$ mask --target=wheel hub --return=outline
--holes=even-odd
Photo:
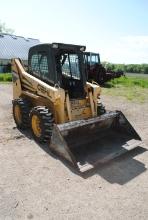
[[[31,120],[32,124],[31,122],[32,126],[32,129],[35,135],[35,136],[40,137],[41,135],[40,119],[39,118],[37,115],[33,115]]]

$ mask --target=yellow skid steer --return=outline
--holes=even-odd
[[[98,164],[106,162],[140,145],[141,139],[137,133],[125,117],[120,111],[106,111],[100,100],[100,96],[101,88],[97,85],[86,81],[85,74],[85,67],[83,58],[83,54],[85,50],[85,46],[56,43],[50,44],[41,44],[30,48],[29,53],[27,70],[20,59],[12,59],[13,81],[13,114],[16,125],[20,129],[31,128],[32,134],[36,141],[49,143],[49,147],[56,153],[70,162],[77,168],[82,171],[95,167]]]

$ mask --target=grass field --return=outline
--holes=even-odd
[[[102,93],[107,95],[116,96],[120,96],[124,97],[128,100],[139,102],[143,103],[144,102],[148,101],[148,79],[147,77],[139,76],[138,77],[134,76],[127,76],[125,77],[121,77],[113,80],[107,83],[106,82],[105,88],[101,89],[104,91]]]
[[[0,82],[11,82],[12,80],[12,74],[10,73],[0,73]]]
[[[107,83],[106,83],[104,88],[102,88],[102,94],[104,94],[112,96],[120,96],[124,97],[128,100],[129,100],[142,103],[147,102],[148,102],[148,78],[146,74],[146,76],[133,74],[129,74],[125,76],[127,77],[121,77],[113,80]],[[12,74],[10,73],[6,73],[4,74],[0,74],[0,82],[4,83],[11,82],[12,80]]]

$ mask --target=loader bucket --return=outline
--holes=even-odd
[[[141,142],[141,139],[134,129],[125,117],[119,110],[115,112],[109,112],[97,117],[86,120],[82,120],[74,121],[62,124],[54,125],[53,131],[51,139],[50,148],[58,154],[63,157],[70,162],[81,171],[83,172],[89,169],[93,168],[98,164],[104,163],[139,146]]]

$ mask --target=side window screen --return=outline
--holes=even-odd
[[[31,61],[31,70],[35,76],[40,77],[39,61],[39,55],[38,54],[34,54],[33,56],[32,54]]]
[[[42,80],[48,81],[50,82],[54,80],[52,74],[53,76],[53,74],[49,72],[48,61],[48,57],[46,53],[47,52],[40,52],[33,54],[31,58],[30,68],[33,75],[37,77]]]
[[[40,58],[40,62],[39,69],[40,67],[41,78],[46,79],[44,80],[49,80],[49,77],[48,64],[47,56],[45,55],[44,55]]]

